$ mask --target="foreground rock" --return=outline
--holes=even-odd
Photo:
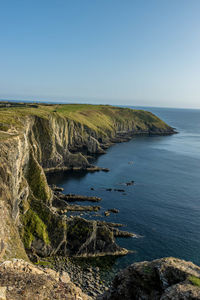
[[[87,300],[92,299],[82,292],[80,288],[76,287],[70,280],[69,275],[65,272],[59,273],[51,269],[42,269],[22,260],[14,259],[10,261],[6,261],[0,265],[0,299],[5,300],[14,300],[31,299],[29,300],[38,299],[43,300],[70,299]]]
[[[195,300],[200,299],[200,267],[193,264],[193,263],[174,258],[164,258],[148,262],[143,262],[135,263],[119,273],[115,278],[110,289],[102,296],[100,296],[96,299],[103,300],[142,300],[140,299],[149,300],[187,300],[185,299]]]

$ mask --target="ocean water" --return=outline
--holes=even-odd
[[[180,132],[172,136],[154,137],[137,137],[128,142],[115,145],[108,149],[107,154],[99,156],[94,163],[99,166],[109,168],[110,172],[106,173],[102,172],[92,173],[66,174],[52,175],[49,179],[50,183],[54,183],[64,188],[64,193],[77,193],[85,195],[94,195],[102,198],[101,205],[102,209],[100,213],[102,216],[96,217],[89,215],[84,216],[88,218],[95,218],[125,224],[124,229],[135,233],[141,237],[124,239],[120,238],[117,241],[120,245],[135,252],[116,259],[114,265],[115,269],[122,268],[136,261],[150,260],[168,256],[173,256],[192,261],[200,266],[200,147],[200,110],[152,108],[143,108],[154,113]],[[119,214],[112,214],[105,218],[103,212],[109,208],[116,208],[120,210]],[[105,191],[108,188],[124,189],[125,193]],[[135,185],[127,187],[124,183],[135,180]],[[90,190],[93,186],[94,191]]]

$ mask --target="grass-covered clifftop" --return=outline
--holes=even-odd
[[[124,124],[124,123],[132,125],[131,130],[145,132],[149,130],[158,129],[162,132],[171,133],[173,129],[153,114],[147,111],[103,105],[75,104],[56,105],[40,104],[22,104],[10,103],[5,105],[2,101],[0,104],[0,124],[1,138],[7,138],[6,132],[14,131],[14,129],[18,130],[24,128],[24,120],[28,117],[37,117],[48,120],[50,118],[64,118],[70,121],[76,122],[97,132],[105,134],[116,129],[117,125]]]
[[[88,155],[105,153],[106,149],[113,143],[127,141],[135,135],[165,135],[174,133],[173,129],[153,114],[149,112],[105,105],[88,105],[74,104],[58,105],[15,103],[0,102],[0,209],[0,218],[7,221],[0,224],[0,259],[26,256],[21,239],[27,251],[32,251],[38,255],[45,256],[58,253],[62,255],[75,255],[90,256],[112,254],[124,254],[128,252],[116,245],[113,232],[105,225],[79,220],[67,221],[64,215],[57,214],[57,208],[53,206],[53,194],[47,183],[45,172],[50,171],[73,170],[96,170],[88,159]],[[82,237],[82,247],[77,241],[80,235],[79,228],[80,223],[85,225],[85,230],[80,231],[86,233]],[[81,254],[76,245],[81,249]]]

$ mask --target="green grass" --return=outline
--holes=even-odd
[[[192,284],[198,287],[200,287],[200,278],[199,278],[195,276],[189,276],[188,279]]]
[[[44,241],[44,243],[48,245],[50,243],[49,239],[46,225],[44,223],[35,212],[31,209],[29,209],[25,214],[21,216],[24,227],[22,235],[23,241],[26,249],[29,249],[31,246],[32,241],[35,239],[35,236],[39,238]]]
[[[18,136],[18,134],[14,134],[14,135],[13,134],[11,135],[5,132],[1,131],[0,132],[0,142],[2,140],[6,140],[14,137],[15,136]]]
[[[162,129],[166,129],[168,128],[167,124],[151,113],[146,111],[139,110],[135,110],[127,108],[115,107],[107,105],[74,104],[52,105],[38,104],[37,107],[33,107],[29,104],[20,107],[16,106],[10,107],[0,107],[0,132],[5,132],[12,131],[14,127],[18,131],[24,127],[25,121],[29,116],[37,116],[41,118],[49,120],[51,118],[62,118],[76,122],[98,133],[105,135],[109,132],[112,132],[115,127],[116,123],[130,123],[134,122],[135,129],[145,130],[150,125]],[[0,139],[3,139],[2,135]]]
[[[43,261],[39,260],[39,261],[33,264],[38,265],[44,267],[52,268],[53,267],[51,262],[47,261]]]
[[[32,191],[34,196],[39,200],[48,201],[51,195],[47,184],[46,178],[40,166],[36,160],[31,151],[30,156],[28,169],[27,176],[27,180]]]

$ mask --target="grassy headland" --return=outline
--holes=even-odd
[[[147,127],[156,128],[167,131],[171,129],[168,125],[153,114],[146,111],[126,108],[116,107],[108,105],[71,104],[46,104],[42,103],[38,104],[20,103],[10,103],[0,102],[0,139],[8,138],[8,134],[5,133],[14,132],[14,129],[18,131],[18,129],[23,128],[25,119],[30,116],[36,116],[44,119],[48,119],[52,117],[57,118],[62,117],[76,122],[97,132],[105,133],[114,129],[116,123],[130,122],[134,122],[134,128],[145,131]]]

